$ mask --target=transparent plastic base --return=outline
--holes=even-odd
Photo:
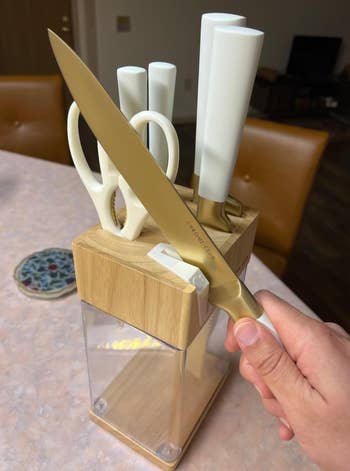
[[[89,377],[92,413],[105,423],[165,462],[174,462],[180,457],[188,439],[209,403],[231,368],[231,356],[224,350],[227,316],[223,311],[215,310],[204,325],[187,350],[179,350],[83,302],[82,308]]]

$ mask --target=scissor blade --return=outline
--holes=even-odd
[[[201,268],[210,283],[209,301],[214,305],[225,310],[235,319],[242,317],[259,317],[261,308],[247,289],[231,269],[216,246],[183,201],[173,185],[166,177],[135,131],[129,124],[97,79],[71,48],[54,33],[49,30],[49,37],[54,54],[69,89],[81,112],[92,131],[112,161],[149,212],[171,244],[175,247],[184,260]]]

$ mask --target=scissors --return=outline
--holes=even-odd
[[[102,180],[102,184],[98,181],[92,172],[86,160],[81,144],[78,125],[80,110],[74,101],[68,111],[67,126],[68,142],[72,158],[79,175],[89,194],[96,208],[102,228],[117,236],[132,240],[136,239],[140,234],[148,215],[147,211],[110,159],[99,142],[97,143],[98,155]],[[176,130],[170,121],[160,113],[153,111],[141,111],[133,116],[129,122],[141,137],[148,123],[153,122],[160,126],[165,136],[168,148],[168,165],[165,173],[169,180],[174,182],[178,172],[179,156],[179,144]],[[118,188],[124,200],[126,209],[126,219],[123,225],[118,219],[114,204],[116,192]]]

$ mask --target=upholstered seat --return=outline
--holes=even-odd
[[[6,150],[66,164],[70,164],[70,157],[67,143],[63,91],[63,82],[61,76],[53,75],[51,76],[0,76],[0,148]]]
[[[315,175],[320,158],[328,141],[328,133],[257,119],[248,118],[243,133],[240,150],[232,182],[230,193],[247,205],[259,209],[260,215],[254,251],[271,270],[279,276],[282,276],[295,243],[303,212]]]

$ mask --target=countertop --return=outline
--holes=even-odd
[[[0,471],[149,471],[159,469],[89,420],[89,392],[80,311],[80,302],[76,293],[57,300],[49,301],[28,298],[18,290],[12,278],[13,270],[22,258],[35,251],[50,247],[70,248],[72,239],[98,221],[93,205],[74,168],[0,151],[0,242],[1,254],[0,279]],[[277,419],[265,412],[255,389],[241,378],[236,368],[226,383],[177,469],[181,471],[292,471],[319,470],[306,457],[295,441],[284,443],[278,437]],[[252,256],[248,269],[246,283],[253,292],[262,288],[271,290],[303,311],[312,315],[310,309],[261,263],[256,257]]]

